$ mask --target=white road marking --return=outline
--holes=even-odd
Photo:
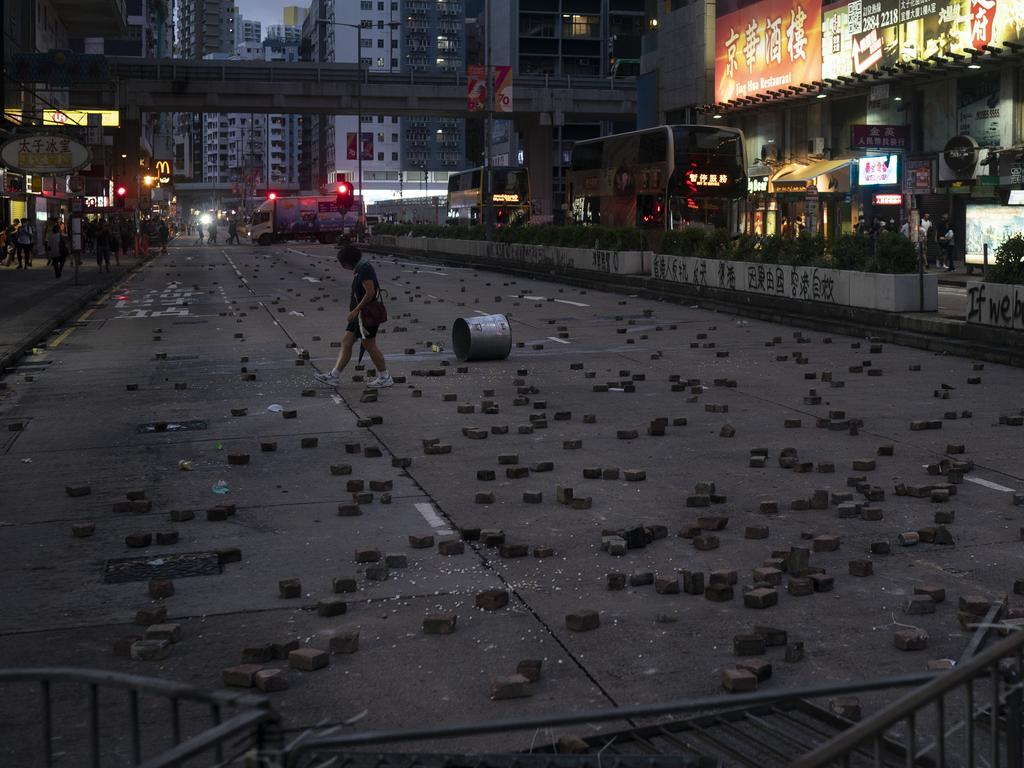
[[[562,344],[570,344],[571,342],[567,340],[561,339],[557,337],[550,337],[550,336],[545,338]]]
[[[514,294],[507,297],[511,298],[515,298],[531,300],[538,301],[546,301],[546,297],[529,294],[530,295],[525,294],[521,295]]]
[[[553,299],[557,303],[561,303],[573,306],[580,307],[589,307],[590,305],[585,303],[568,300],[560,299]]]
[[[439,535],[450,535],[454,532],[447,527],[447,523],[438,515],[431,503],[416,503],[415,506],[417,510],[429,525],[436,530]]]
[[[334,403],[339,406],[343,404],[343,401],[341,397],[335,394],[336,395],[331,395],[331,398]]]
[[[301,280],[306,281],[312,283],[317,283],[321,282],[320,279],[312,277],[306,276],[301,278]]]
[[[309,257],[313,257],[313,254],[308,253],[295,249],[291,248],[287,248],[286,250],[301,255]]]
[[[485,316],[489,315],[490,313],[484,311],[478,310],[474,310],[475,313]]]
[[[422,274],[438,276],[448,276],[448,273],[436,271],[424,270],[414,270],[406,269],[402,272],[412,274]]]
[[[988,480],[971,476],[968,476],[963,479],[990,489],[1002,492],[1014,492],[1014,489],[1006,487]]]

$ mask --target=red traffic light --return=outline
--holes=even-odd
[[[120,185],[116,188],[115,192],[118,197],[123,197],[127,194],[127,189],[124,185]]]
[[[269,200],[273,201],[277,199],[277,193],[275,192],[269,192],[267,196],[268,200]]]
[[[346,181],[342,181],[337,184],[336,193],[336,202],[338,207],[342,212],[346,212],[352,207],[354,200],[352,184]]]

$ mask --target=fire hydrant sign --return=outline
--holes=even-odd
[[[6,166],[27,174],[40,175],[59,175],[68,174],[88,164],[89,160],[89,150],[79,142],[57,134],[47,133],[22,135],[5,143],[0,150],[0,161]]]

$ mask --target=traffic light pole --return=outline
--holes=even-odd
[[[359,80],[357,84],[357,121],[356,144],[359,205],[359,220],[361,221],[364,215],[363,181],[362,160],[363,155],[362,132],[362,86],[363,78],[362,35],[362,24],[356,26],[357,36],[357,56]]]
[[[485,240],[490,242],[493,238],[493,197],[491,193],[492,182],[491,142],[494,99],[493,88],[493,79],[491,69],[492,47],[491,42],[491,9],[486,3],[484,11],[485,17],[485,91],[486,107],[485,132],[484,175],[481,203],[485,229]]]

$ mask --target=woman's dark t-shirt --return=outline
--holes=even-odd
[[[370,263],[362,260],[354,269],[353,278],[352,293],[350,301],[350,311],[355,309],[366,293],[363,283],[367,280],[372,280],[374,285],[375,289],[379,290],[377,278],[375,271]]]

